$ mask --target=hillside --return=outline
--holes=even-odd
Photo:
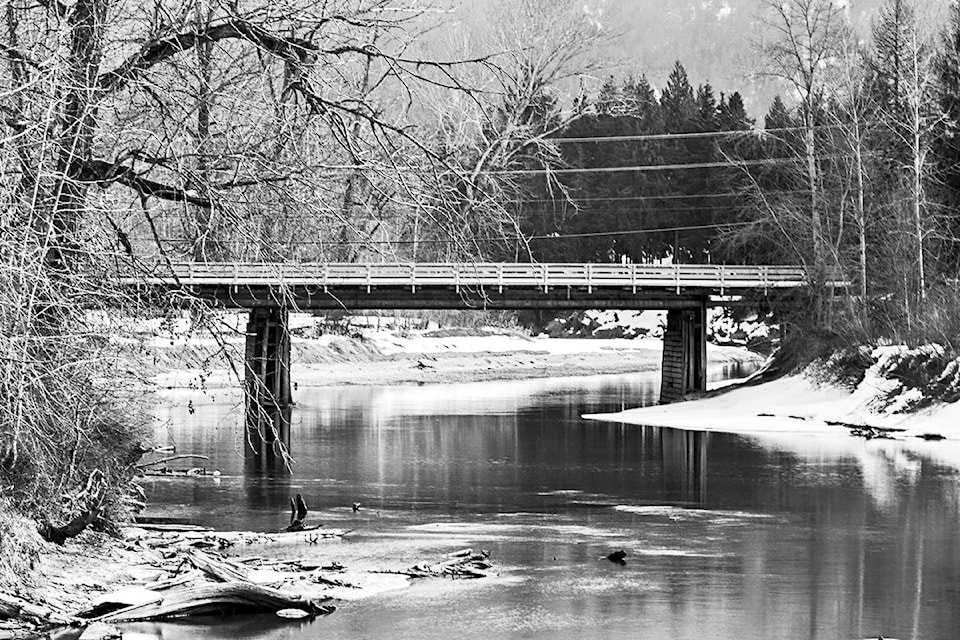
[[[710,82],[718,93],[738,91],[744,96],[747,110],[754,117],[762,119],[774,94],[789,94],[783,86],[759,74],[753,49],[758,38],[764,31],[762,16],[767,0],[594,0],[601,8],[600,15],[612,24],[611,34],[619,33],[620,37],[606,47],[607,75],[621,76],[645,74],[655,88],[662,89],[676,59],[684,64],[694,84]],[[461,32],[477,35],[477,31],[484,29],[483,11],[498,0],[456,0],[460,5],[450,20],[461,25]],[[851,22],[861,39],[869,38],[872,21],[883,0],[836,0],[847,5]],[[947,4],[947,0],[931,0],[917,5],[929,29],[936,30],[939,24],[937,17]],[[588,89],[595,90],[604,79],[600,77],[585,80]],[[569,91],[576,91],[578,86],[572,85]]]

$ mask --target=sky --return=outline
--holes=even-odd
[[[603,24],[612,36],[604,48],[604,68],[583,81],[587,87],[598,88],[607,76],[645,75],[656,90],[662,88],[676,60],[682,61],[694,86],[709,82],[717,93],[739,91],[743,94],[748,112],[761,120],[775,94],[785,92],[785,88],[763,76],[757,63],[756,46],[763,29],[763,16],[768,0],[583,0],[585,11]],[[885,0],[836,0],[846,10],[859,38],[869,40],[872,21]],[[470,29],[477,13],[504,0],[453,0],[461,3],[456,28]],[[949,0],[916,0],[918,12],[932,14],[925,19],[931,32],[937,30],[937,16]],[[549,3],[557,0],[541,0]]]

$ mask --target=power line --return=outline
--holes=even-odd
[[[769,165],[783,163],[797,163],[801,158],[770,158],[766,159],[742,160],[731,162],[713,162],[630,166],[579,168],[535,169],[499,170],[479,171],[488,175],[537,175],[541,174],[564,175],[587,173],[644,172],[657,171],[686,170],[717,168],[723,167],[728,168],[747,166]]]
[[[753,222],[732,222],[697,225],[689,225],[658,228],[558,234],[542,234],[527,236],[506,236],[495,239],[500,241],[541,240],[553,240],[626,235],[644,235],[648,234],[725,228],[746,226],[754,224]],[[365,240],[341,240],[335,241],[313,240],[300,240],[276,241],[276,245],[319,246],[388,245],[444,244],[469,243],[471,239],[429,239]],[[218,240],[219,245],[238,245],[242,246],[255,245],[257,240]],[[164,243],[192,243],[192,240],[185,238],[167,238],[159,238]]]
[[[751,194],[739,192],[718,193],[690,194],[672,194],[645,196],[588,196],[584,197],[572,195],[568,199],[560,197],[556,198],[539,198],[506,200],[502,202],[515,203],[549,204],[553,203],[564,204],[581,202],[604,201],[637,201],[670,200],[737,197],[742,198]],[[798,190],[786,190],[766,191],[764,195],[786,195],[809,194],[809,189],[800,189]]]
[[[617,231],[601,232],[588,232],[572,234],[545,235],[529,236],[527,240],[557,239],[578,238],[625,235],[642,235],[651,233],[672,232],[695,230],[712,229],[726,227],[735,227],[752,225],[752,222],[737,222],[730,223],[699,225],[682,226],[654,229],[644,229]]]
[[[615,142],[635,142],[680,139],[692,139],[718,137],[744,137],[751,136],[759,138],[776,133],[799,131],[806,131],[806,127],[781,127],[783,128],[760,129],[675,133],[604,136],[569,137],[549,137],[542,140],[557,144],[570,143]],[[814,127],[818,130],[827,130],[839,128],[839,124]]]

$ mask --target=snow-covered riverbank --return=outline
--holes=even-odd
[[[830,382],[820,382],[811,371],[752,386],[743,386],[712,397],[671,405],[640,408],[613,414],[587,415],[587,419],[692,430],[744,434],[764,440],[805,439],[850,439],[850,434],[909,442],[912,448],[936,449],[939,455],[960,466],[960,403],[935,402],[921,409],[911,408],[924,393],[890,374],[904,358],[915,358],[926,352],[886,347],[871,353],[876,361],[853,388]]]
[[[481,335],[429,336],[419,333],[399,334],[387,331],[370,332],[362,337],[322,336],[315,338],[293,338],[293,379],[298,386],[425,384],[632,373],[659,369],[662,357],[662,341],[654,338],[622,339],[586,339],[536,338],[491,330]],[[154,375],[154,382],[161,388],[222,388],[237,384],[233,372],[223,364],[215,362],[206,367],[178,367],[175,358],[163,358],[171,367]],[[762,361],[762,357],[741,347],[708,345],[708,362],[715,366],[743,364],[756,368]],[[153,348],[168,354],[176,347],[158,342]],[[229,342],[235,353],[242,345]]]

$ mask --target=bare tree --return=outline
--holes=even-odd
[[[840,211],[844,209],[847,201],[851,201],[856,229],[856,260],[859,284],[860,318],[865,330],[869,331],[869,311],[868,236],[869,216],[867,197],[872,177],[869,170],[871,153],[870,140],[871,133],[876,127],[873,116],[876,112],[873,96],[870,91],[869,75],[864,54],[852,38],[848,38],[838,63],[830,68],[826,83],[830,106],[825,113],[838,160],[834,163],[841,172]],[[842,252],[843,230],[841,226],[833,236],[835,240],[834,253],[839,256]]]
[[[920,302],[926,298],[928,284],[926,244],[935,224],[926,193],[926,185],[931,171],[930,152],[934,138],[943,121],[935,96],[934,50],[925,40],[913,5],[905,0],[890,0],[882,8],[874,28],[875,53],[872,62],[874,78],[874,91],[878,97],[878,117],[891,143],[884,150],[898,173],[904,178],[905,198],[909,205],[904,212],[902,228],[907,237],[898,256],[911,255],[906,263],[910,272],[903,275],[905,281],[903,298],[908,324],[915,315],[909,305],[914,293]]]
[[[462,40],[457,45],[481,56],[495,53],[496,71],[484,70],[471,81],[478,92],[437,102],[435,111],[439,125],[438,137],[446,156],[461,169],[466,179],[454,187],[449,199],[455,208],[446,218],[457,228],[468,229],[488,247],[499,246],[515,259],[528,254],[519,219],[519,202],[534,183],[563,197],[565,188],[550,172],[564,165],[558,146],[549,140],[560,132],[577,114],[571,110],[571,91],[580,91],[582,81],[603,66],[599,56],[601,41],[614,38],[613,16],[589,10],[595,4],[566,0],[550,3],[528,0],[512,1],[504,0],[472,8],[472,23],[477,26],[474,39]],[[460,247],[475,256],[482,244]]]
[[[764,0],[765,12],[762,18],[766,29],[757,45],[759,58],[764,66],[762,73],[780,79],[793,89],[799,100],[799,111],[804,131],[804,147],[810,211],[813,263],[818,269],[824,266],[823,215],[818,170],[818,154],[816,128],[821,119],[824,94],[825,71],[841,51],[847,26],[842,8],[833,0]]]
[[[441,173],[459,177],[411,127],[407,111],[386,107],[402,95],[412,102],[423,85],[468,92],[457,75],[465,61],[426,59],[406,53],[407,36],[424,16],[424,9],[383,0],[288,1],[235,3],[217,0],[73,0],[9,0],[3,9],[0,49],[0,353],[0,482],[27,509],[46,521],[50,539],[94,519],[122,493],[116,488],[137,449],[130,411],[119,409],[113,388],[102,383],[115,375],[117,309],[133,309],[138,300],[113,285],[117,271],[158,256],[209,259],[249,253],[258,257],[316,258],[317,251],[266,252],[265,247],[300,248],[303,236],[323,244],[344,224],[343,175],[374,176],[395,188],[395,208],[428,201]],[[372,81],[357,91],[357,69],[370,68]],[[344,137],[350,130],[363,130],[364,136]]]

